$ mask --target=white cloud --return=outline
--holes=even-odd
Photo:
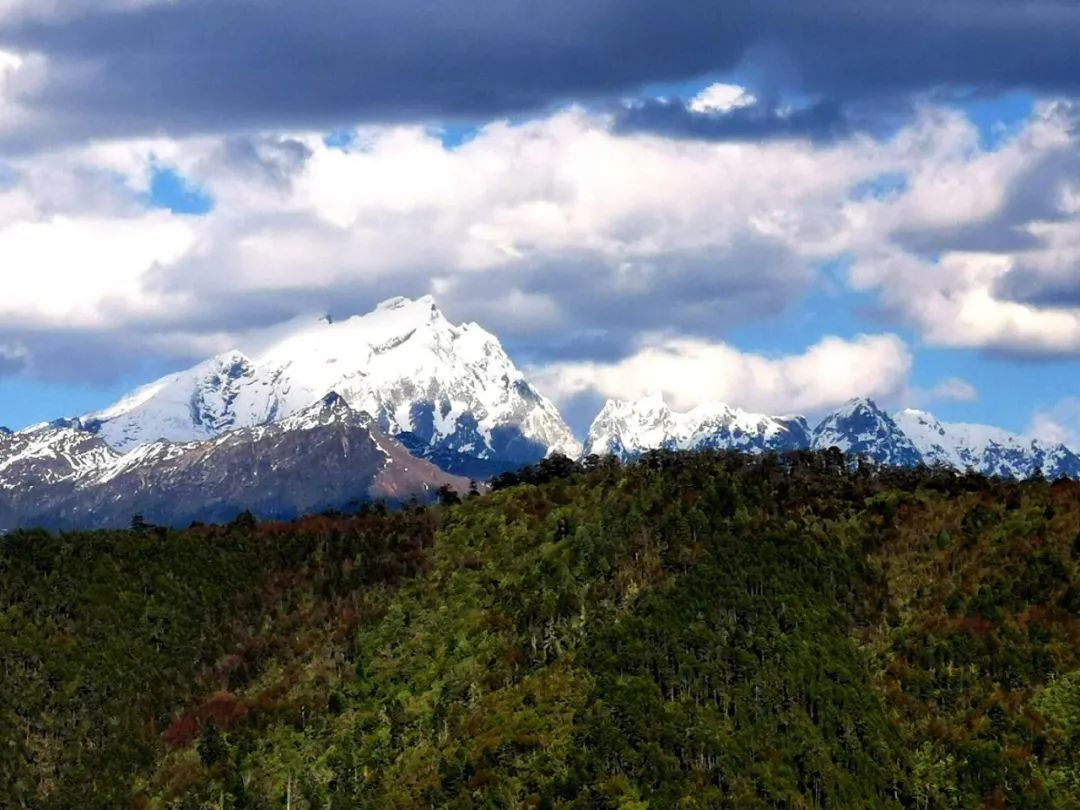
[[[1080,152],[1074,109],[1066,105],[1044,104],[1017,136],[995,151],[982,151],[975,128],[956,114],[932,110],[892,144],[907,175],[906,190],[885,200],[861,200],[847,205],[852,253],[850,281],[856,289],[878,291],[884,306],[917,328],[928,344],[1044,354],[1080,352],[1080,309],[1077,305],[1075,269],[1080,258],[1080,220],[1073,206]],[[1036,290],[1057,285],[1075,294],[1059,303],[1052,294],[1022,300],[1008,293],[1019,281]]]
[[[1080,397],[1066,397],[1050,407],[1036,411],[1033,415],[1026,434],[1034,438],[1053,443],[1062,443],[1072,447],[1080,446]]]
[[[349,150],[329,148],[317,133],[271,133],[244,137],[152,138],[105,141],[8,158],[17,183],[0,187],[0,273],[11,292],[0,303],[0,339],[23,341],[32,354],[39,335],[75,328],[122,335],[133,329],[156,345],[193,351],[303,310],[343,306],[361,308],[388,294],[435,291],[453,316],[480,320],[500,334],[540,340],[590,329],[609,356],[633,350],[642,334],[660,332],[685,341],[680,352],[706,362],[715,358],[699,347],[715,346],[732,324],[781,311],[801,296],[818,261],[850,254],[850,285],[872,293],[930,344],[1050,352],[1080,352],[1080,309],[1010,298],[1001,291],[1021,266],[1040,280],[1067,283],[1080,255],[1079,184],[1060,168],[1079,152],[1066,109],[1048,106],[1011,141],[992,153],[981,148],[977,131],[959,114],[927,107],[895,137],[882,142],[860,135],[827,145],[796,141],[721,143],[613,133],[609,118],[573,109],[518,125],[494,122],[453,150],[421,127],[362,127]],[[171,166],[209,193],[215,204],[209,216],[182,217],[142,207],[154,164]],[[884,175],[904,176],[905,186],[883,197],[853,198],[852,188]],[[707,92],[714,104],[743,102],[731,87]],[[1012,239],[1005,247],[978,244],[991,236]],[[1037,182],[1049,170],[1052,182],[1043,195]]]
[[[437,287],[450,308],[465,318],[484,311],[493,328],[520,332],[574,326],[634,330],[670,325],[690,313],[709,329],[779,307],[796,298],[809,278],[809,260],[828,255],[843,213],[834,203],[865,164],[851,149],[820,149],[804,143],[722,144],[678,142],[647,135],[621,137],[611,132],[609,119],[573,110],[517,126],[492,123],[466,144],[450,151],[421,127],[370,128],[359,131],[356,149],[332,149],[311,132],[243,138],[150,139],[102,142],[20,157],[12,162],[19,184],[0,196],[0,244],[5,270],[21,277],[0,310],[10,321],[60,329],[76,325],[124,328],[129,320],[173,329],[186,312],[209,304],[243,322],[252,296],[275,297],[282,312],[292,306],[294,292],[307,296],[295,306],[364,299]],[[140,209],[153,165],[172,165],[215,199],[209,216],[186,218]],[[485,306],[496,299],[513,303],[507,312]]]
[[[714,83],[704,89],[690,100],[686,107],[693,112],[703,114],[725,113],[735,109],[751,106],[757,103],[757,99],[742,86],[722,83]]]
[[[810,412],[832,407],[858,395],[889,399],[899,394],[905,387],[913,359],[904,343],[895,335],[863,335],[851,340],[828,336],[799,355],[775,357],[743,352],[727,344],[684,339],[647,339],[637,353],[612,363],[584,362],[559,363],[533,369],[533,374],[543,391],[561,401],[588,391],[615,399],[635,399],[659,390],[676,410],[686,410],[709,400],[766,412]]]
[[[858,288],[879,288],[884,303],[917,327],[929,343],[942,346],[992,348],[1018,352],[1069,353],[1080,350],[1080,308],[1040,306],[1002,299],[996,293],[996,287],[1015,266],[1015,257],[999,253],[948,252],[934,262],[892,248],[859,257],[852,267],[850,280]]]
[[[966,402],[974,401],[978,395],[975,387],[963,379],[952,377],[943,380],[933,387],[925,392],[919,392],[920,398],[929,401]]]
[[[156,269],[175,261],[190,247],[194,236],[186,226],[160,214],[148,214],[131,220],[57,217],[33,222],[19,222],[0,229],[0,266],[3,270],[4,293],[0,300],[0,318],[6,329],[22,327],[32,331],[44,328],[87,328],[108,329],[125,320],[145,317],[167,319],[176,302],[150,288],[146,278]]]

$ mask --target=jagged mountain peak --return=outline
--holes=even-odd
[[[70,420],[59,420],[53,423],[41,423],[4,436],[3,453],[0,457],[0,491],[18,491],[27,496],[34,496],[40,487],[71,483],[88,476],[92,476],[116,462],[120,455],[97,436]]]
[[[584,452],[632,458],[649,449],[688,449],[708,447],[737,449],[747,452],[779,451],[806,447],[809,443],[809,428],[803,417],[776,417],[744,411],[721,402],[706,402],[687,412],[673,412],[660,393],[654,393],[633,401],[609,400],[590,428]]]
[[[157,524],[184,525],[192,520],[227,521],[246,508],[265,518],[286,518],[372,499],[403,501],[413,497],[428,499],[444,484],[464,492],[468,481],[437,469],[432,463],[412,457],[401,444],[381,433],[368,414],[353,410],[340,395],[335,392],[282,420],[260,426],[233,428],[207,440],[182,443],[163,440],[145,443],[121,455],[99,437],[77,425],[36,427],[5,440],[0,460],[0,532],[22,525],[41,525],[55,528],[125,526],[136,513]]]
[[[926,463],[1010,478],[1027,478],[1039,473],[1049,478],[1080,476],[1080,456],[1063,444],[1044,442],[1034,438],[1011,433],[1000,428],[985,425],[965,423],[944,423],[925,411],[907,409],[897,414],[896,421],[917,447]]]
[[[492,334],[473,323],[457,325],[448,320],[430,295],[414,299],[399,297],[380,302],[371,312],[341,320],[326,318],[293,324],[257,353],[231,351],[140,388],[111,407],[83,418],[82,422],[121,452],[161,438],[179,442],[200,441],[230,429],[275,422],[298,413],[335,391],[353,410],[367,412],[383,432],[400,438],[414,454],[435,459],[455,472],[475,458],[505,468],[532,462],[555,450],[574,456],[581,449],[555,407],[528,383]]]
[[[902,466],[924,464],[1011,478],[1027,478],[1039,473],[1048,478],[1080,477],[1080,456],[1066,445],[1044,442],[985,425],[943,422],[925,410],[906,408],[891,416],[870,397],[854,397],[825,416],[812,432],[803,417],[753,414],[725,403],[705,402],[686,413],[672,412],[659,396],[653,395],[633,401],[608,400],[591,427],[585,451],[631,458],[653,448],[691,449],[705,447],[729,448],[747,451],[838,448],[847,454],[861,456],[880,464]]]
[[[887,416],[886,412],[880,408],[872,398],[859,396],[851,398],[845,403],[833,411],[829,416],[833,418],[850,418],[862,415]]]
[[[431,316],[443,316],[433,296],[428,293],[415,298],[411,298],[404,296],[394,296],[378,303],[374,309],[378,310],[404,310],[411,309],[419,311],[424,310]]]
[[[922,461],[919,451],[891,417],[870,398],[856,397],[825,417],[812,433],[812,448],[819,449],[838,448],[845,453],[865,457],[877,463],[901,466],[915,466]]]
[[[373,426],[374,420],[367,412],[353,410],[346,399],[333,390],[315,403],[280,420],[275,426],[285,430],[304,430],[339,422],[351,422],[366,426]]]
[[[665,401],[662,392],[657,391],[632,400],[607,399],[598,416],[605,416],[609,418],[631,418],[640,422],[647,422],[654,419],[667,417],[671,414],[671,410]]]

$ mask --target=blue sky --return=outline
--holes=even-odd
[[[579,434],[602,398],[639,396],[655,384],[681,406],[721,396],[746,407],[822,413],[847,394],[872,394],[890,407],[923,406],[945,419],[992,423],[1020,432],[1053,419],[1060,436],[1080,430],[1068,421],[1080,351],[1080,114],[1079,10],[1065,3],[1026,8],[977,0],[912,5],[764,2],[719,13],[713,4],[693,2],[666,12],[638,3],[528,7],[482,0],[468,22],[415,2],[317,0],[303,10],[261,0],[239,7],[207,2],[36,6],[16,0],[0,16],[0,258],[8,293],[0,304],[0,423],[16,427],[100,408],[135,386],[311,312],[360,313],[389,295],[434,293],[450,316],[485,324],[566,409]],[[657,382],[650,357],[660,350],[701,367],[683,378]],[[152,50],[144,43],[154,29],[170,33]],[[96,63],[93,83],[77,65]]]

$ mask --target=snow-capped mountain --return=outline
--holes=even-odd
[[[1080,455],[1062,444],[1052,444],[1025,438],[991,426],[940,422],[930,413],[908,409],[891,416],[870,399],[855,398],[827,416],[811,431],[803,417],[751,414],[719,404],[704,405],[684,414],[673,412],[658,393],[633,402],[609,400],[591,426],[583,452],[631,459],[650,449],[722,448],[754,452],[837,448],[848,455],[864,457],[878,464],[897,466],[944,466],[961,471],[972,470],[986,475],[1020,479],[1040,473],[1051,480],[1062,476],[1080,479]]]
[[[931,414],[918,410],[908,409],[896,414],[896,422],[918,449],[925,463],[932,465],[940,465],[1010,478],[1027,478],[1039,472],[1048,478],[1080,477],[1080,457],[1065,445],[1042,442],[1036,439],[1026,439],[998,428],[983,425],[960,423],[942,423]]]
[[[0,531],[29,523],[58,527],[123,525],[136,513],[160,523],[225,519],[246,507],[266,516],[286,516],[370,498],[429,497],[442,484],[460,487],[465,479],[451,474],[480,478],[531,463],[555,451],[571,456],[598,454],[632,459],[651,449],[731,449],[750,453],[831,448],[887,465],[940,465],[1010,478],[1080,476],[1080,455],[1064,445],[1041,442],[982,425],[941,422],[924,411],[906,410],[891,417],[869,399],[854,399],[824,418],[812,431],[804,417],[750,413],[721,403],[707,403],[686,412],[671,411],[659,393],[631,402],[609,400],[591,425],[583,452],[554,405],[528,384],[493,336],[475,324],[449,323],[430,297],[384,301],[371,313],[334,324],[329,318],[297,326],[257,353],[231,351],[136,390],[109,408],[77,419],[59,420],[14,432],[0,427]]]
[[[656,393],[633,402],[609,400],[591,425],[583,454],[614,455],[623,459],[632,458],[649,449],[673,449],[724,448],[753,453],[797,449],[809,446],[810,430],[803,417],[776,417],[746,412],[721,403],[707,403],[685,413],[673,412],[664,402],[661,394]]]
[[[344,399],[332,393],[314,404],[279,421],[254,427],[234,429],[200,442],[176,443],[164,439],[140,445],[124,455],[114,450],[102,438],[71,424],[49,424],[0,438],[0,531],[30,524],[56,528],[125,527],[136,513],[153,523],[181,526],[193,521],[226,521],[247,508],[264,518],[284,518],[375,499],[404,501],[412,497],[429,500],[443,484],[464,491],[468,480],[446,474],[427,461],[413,457],[401,444],[383,434],[369,415],[351,409]]]
[[[111,448],[100,438],[80,428],[77,423],[63,420],[56,422],[37,425],[15,433],[8,431],[0,434],[0,492],[18,489],[25,497],[40,487],[73,484],[87,476],[92,476],[118,460],[122,455]]]
[[[81,423],[121,453],[159,439],[182,442],[205,440],[228,430],[275,422],[313,404],[330,392],[337,392],[353,409],[371,414],[382,431],[399,439],[414,454],[431,459],[448,471],[480,475],[536,461],[553,451],[577,456],[580,447],[555,407],[523,378],[495,337],[474,323],[456,325],[447,320],[430,296],[417,299],[395,298],[381,303],[373,312],[336,323],[327,318],[299,327],[252,357],[234,350],[136,390],[110,407],[82,418]]]
[[[876,463],[897,466],[916,466],[922,461],[919,451],[911,440],[888,414],[882,410],[870,399],[856,398],[827,416],[812,432],[811,449],[824,449],[836,447],[846,454],[855,455],[867,458]]]

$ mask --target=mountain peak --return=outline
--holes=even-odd
[[[674,412],[664,402],[662,394],[657,392],[633,401],[609,400],[590,428],[585,453],[614,455],[625,459],[632,458],[650,449],[684,449],[707,448],[736,449],[752,453],[808,448],[810,441],[809,429],[803,417],[774,417],[763,414],[749,413],[720,402],[704,403],[686,413]]]
[[[1020,436],[992,426],[964,423],[942,423],[932,413],[906,408],[896,415],[896,422],[917,448],[927,464],[944,466],[959,470],[974,470],[984,474],[1016,479],[1028,478],[1039,471],[1048,478],[1080,476],[1080,458],[1067,446],[1042,442],[1038,440]]]
[[[375,311],[416,310],[431,315],[441,316],[442,314],[433,296],[426,294],[414,299],[403,296],[392,297],[381,302],[376,305]]]
[[[332,391],[322,398],[322,399],[317,405],[320,409],[343,410],[351,410],[345,400],[336,391]]]
[[[850,399],[842,406],[832,413],[835,416],[849,416],[861,413],[881,414],[885,413],[872,398],[859,396]]]
[[[278,424],[286,430],[308,429],[333,423],[357,422],[367,426],[371,426],[372,418],[366,413],[357,411],[351,407],[344,397],[335,391],[331,391],[316,402],[282,419]]]
[[[827,449],[835,446],[845,453],[865,457],[877,463],[898,466],[916,466],[922,461],[921,455],[913,443],[890,416],[879,408],[871,398],[855,397],[826,417],[813,431],[812,442],[813,449]]]
[[[251,359],[239,352],[228,353],[139,389],[104,412],[92,415],[100,435],[116,449],[126,450],[159,438],[182,442],[206,439],[229,429],[275,422],[308,409],[334,392],[352,411],[368,413],[383,433],[401,437],[414,453],[426,457],[483,459],[512,465],[535,462],[554,450],[574,456],[581,449],[554,406],[527,383],[495,337],[481,329],[456,326],[444,317],[431,295],[414,299],[398,297],[381,302],[373,311],[338,322],[325,321],[296,327]]]

